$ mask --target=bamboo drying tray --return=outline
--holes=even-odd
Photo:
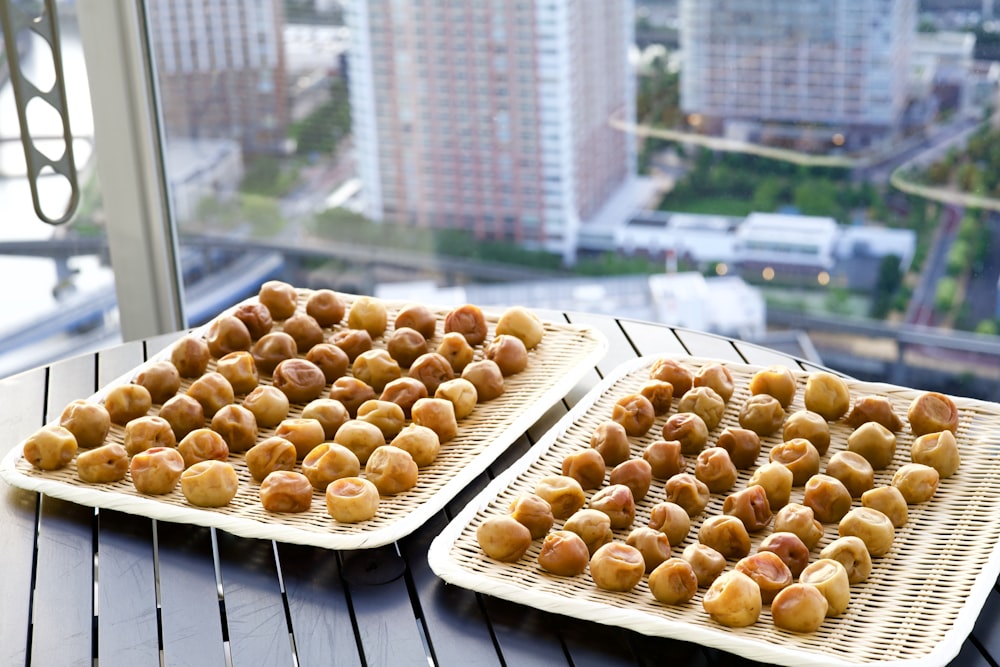
[[[13,485],[90,506],[104,507],[167,521],[216,527],[240,536],[269,539],[336,549],[374,548],[393,542],[415,530],[438,511],[557,402],[583,377],[606,352],[607,342],[603,335],[590,327],[544,321],[544,339],[529,355],[528,368],[505,379],[505,392],[500,397],[477,405],[470,415],[459,421],[459,435],[443,445],[435,462],[419,471],[417,486],[407,492],[382,498],[375,518],[356,524],[339,523],[326,514],[324,493],[314,491],[311,510],[303,513],[272,513],[264,509],[259,500],[259,484],[250,476],[242,453],[231,453],[228,460],[235,467],[239,478],[239,491],[231,503],[223,508],[201,508],[188,504],[179,488],[161,497],[138,494],[129,477],[112,484],[87,484],[77,479],[75,461],[60,471],[39,471],[22,457],[22,443],[11,449],[0,464],[0,476]],[[102,401],[110,388],[131,381],[145,365],[170,357],[170,348],[95,393],[89,400]],[[374,347],[384,347],[397,311],[413,302],[385,301],[389,315],[386,335],[375,339]],[[431,308],[438,320],[435,336],[429,340],[429,349],[436,349],[443,335],[443,319],[449,309]],[[501,311],[484,310],[489,332],[485,343],[492,339]],[[124,428],[113,424],[107,441],[123,443]],[[299,309],[304,309],[310,290],[299,290]],[[259,428],[258,441],[275,434],[273,429]],[[289,417],[299,416],[304,405],[292,403]],[[349,309],[356,296],[339,294]],[[326,333],[346,327],[347,316]],[[204,336],[211,322],[195,331],[195,335]],[[476,346],[476,359],[483,358],[483,345]],[[260,384],[270,384],[270,376],[261,375]],[[193,380],[182,380],[181,393]],[[155,404],[148,414],[156,414],[160,406]],[[214,358],[207,370],[216,368]],[[235,306],[217,317],[230,314]]]
[[[610,417],[613,403],[645,382],[655,357],[643,357],[621,366],[585,397],[550,432],[466,507],[433,542],[428,558],[432,569],[447,582],[552,612],[626,628],[645,634],[697,642],[767,663],[790,665],[937,665],[957,655],[1000,571],[1000,405],[955,397],[961,421],[956,435],[962,459],[958,472],[941,482],[935,496],[927,503],[909,506],[909,521],[897,533],[889,555],[874,559],[870,579],[851,587],[851,602],[843,616],[826,619],[818,631],[806,635],[776,629],[766,605],[754,626],[733,630],[714,622],[700,606],[704,588],[690,602],[674,606],[658,603],[650,593],[645,579],[629,593],[610,593],[597,588],[588,574],[563,578],[545,573],[538,565],[539,539],[517,563],[507,564],[487,558],[476,541],[476,528],[489,516],[506,513],[511,501],[521,492],[532,492],[539,478],[560,473],[564,456],[589,445],[590,435],[598,423]],[[853,401],[868,394],[886,396],[905,425],[897,435],[896,459],[886,470],[876,471],[876,486],[890,483],[893,471],[910,460],[911,433],[905,416],[911,401],[922,392],[891,385],[848,381]],[[726,426],[738,426],[738,410],[749,395],[748,380],[760,367],[720,362],[729,368],[737,385],[721,424],[709,435],[709,447]],[[702,519],[721,513],[725,494],[713,494],[707,509],[695,519],[684,543],[672,549],[675,556],[688,544],[695,542]],[[638,505],[634,527],[647,525],[651,506],[665,499],[662,480],[655,480],[649,494]],[[821,472],[832,453],[845,449],[851,428],[839,422],[831,424],[832,445],[821,461]],[[639,456],[648,443],[658,439],[665,417],[659,417],[647,437],[631,439],[633,456]],[[808,373],[794,372],[800,385],[788,413],[803,408],[803,390]],[[824,537],[811,553],[813,561],[823,547],[837,537],[837,525],[826,524]],[[762,439],[758,465],[767,461],[769,449],[780,441],[780,434]],[[693,370],[712,360],[674,357]],[[753,470],[742,470],[733,490],[744,488]],[[770,529],[751,535],[753,553]],[[801,502],[803,487],[793,488],[791,502]],[[616,531],[616,539],[624,541],[628,531]],[[688,471],[693,470],[693,457],[688,457]]]

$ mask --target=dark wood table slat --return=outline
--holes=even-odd
[[[289,611],[292,633],[299,662],[304,667],[314,665],[330,665],[338,667],[354,667],[362,664],[347,592],[343,584],[337,552],[291,544],[277,543],[278,561]]]
[[[269,665],[294,665],[294,655],[275,556],[273,542],[236,537],[219,530],[217,535],[225,611],[232,656],[234,665],[264,664]]]
[[[807,372],[818,371],[828,371],[828,369],[819,364],[814,363],[804,359],[799,361],[801,368]]]
[[[159,632],[156,602],[156,577],[152,542],[153,522],[149,519],[107,510],[99,510],[97,521],[97,617],[97,654],[101,665],[123,665],[150,664],[159,660]],[[96,390],[114,381],[144,361],[144,344],[138,341],[100,352],[96,356]]]
[[[949,663],[950,667],[995,667],[997,663],[983,655],[979,648],[971,641],[966,641],[962,646],[960,651],[953,661]]]
[[[145,352],[146,358],[150,359],[157,355],[169,347],[187,332],[173,332],[148,338],[143,341],[145,348]]]
[[[663,664],[665,656],[670,656],[670,663],[687,667],[706,667],[719,664],[715,656],[710,655],[703,646],[693,643],[656,637],[645,636],[638,633],[633,633],[632,639],[634,651],[637,657],[636,665],[644,667],[656,667]],[[728,654],[729,665],[739,665],[739,667],[748,667],[748,661]]]
[[[768,367],[766,366],[777,365],[786,366],[795,370],[800,370],[801,366],[795,359],[784,353],[754,344],[734,341],[735,346],[745,359],[746,364]]]
[[[501,474],[513,463],[522,457],[531,447],[533,443],[527,436],[522,436],[514,441],[504,452],[500,454],[488,468],[488,472],[491,477],[495,477]]]
[[[584,621],[576,621],[559,624],[559,634],[563,642],[573,667],[624,667],[637,664],[637,657],[634,652],[634,647],[630,639],[633,633],[613,626]]]
[[[561,664],[566,660],[565,651],[558,636],[551,627],[551,620],[547,614],[486,595],[479,595],[479,601],[490,623],[501,659],[509,665]],[[530,449],[532,443],[527,436],[518,439],[490,465],[486,476],[478,479],[457,497],[448,507],[450,517],[459,511],[465,499],[472,500],[477,493]],[[512,608],[520,610],[520,614],[512,613]]]
[[[4,485],[0,503],[0,524],[5,545],[0,551],[0,569],[4,574],[0,579],[0,599],[4,600],[3,620],[0,624],[0,664],[25,664],[29,633],[29,610],[31,604],[38,494]],[[5,441],[0,447],[2,454],[30,435],[43,424],[47,371],[41,368],[14,375],[0,382],[0,429]]]
[[[491,621],[502,658],[507,665],[542,666],[556,666],[570,663],[558,632],[559,625],[567,621],[562,617],[558,617],[533,608],[527,607],[490,596],[482,596],[484,607]]]
[[[154,525],[156,532],[158,574],[164,659],[167,665],[222,665],[227,662],[211,534],[209,528],[158,521]]]
[[[97,649],[98,661],[101,666],[114,665],[123,666],[155,664],[159,661],[159,633],[156,603],[156,581],[152,538],[153,528],[151,519],[101,509],[98,518],[98,636]]]
[[[575,405],[578,402],[600,381],[601,377],[599,373],[596,369],[587,373],[573,388],[569,390],[564,398],[563,403],[569,406]],[[558,318],[554,313],[550,320],[561,323],[572,323],[571,317],[559,313]],[[609,332],[617,339],[620,335],[620,329],[605,327],[602,331],[606,336]],[[529,432],[533,434],[537,434],[538,430],[535,426]],[[544,425],[550,425],[547,421]]]

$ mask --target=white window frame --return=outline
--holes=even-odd
[[[79,29],[86,62],[93,109],[97,169],[102,191],[110,256],[114,274],[123,341],[134,340],[179,330],[187,327],[183,307],[183,290],[176,230],[171,216],[162,146],[161,123],[145,7],[141,0],[78,0]]]

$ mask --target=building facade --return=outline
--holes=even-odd
[[[785,213],[752,213],[745,218],[701,214],[658,211],[643,211],[617,230],[613,240],[591,250],[620,252],[628,256],[641,255],[663,260],[669,272],[681,264],[695,266],[704,271],[713,268],[720,275],[738,274],[749,280],[807,285],[834,285],[867,292],[876,287],[882,263],[890,256],[895,257],[902,273],[909,269],[916,251],[916,233],[909,229],[889,228],[877,223],[862,225],[839,225],[833,218]]]
[[[733,138],[806,149],[864,149],[889,137],[899,128],[907,108],[911,45],[916,31],[916,0],[800,0],[792,3],[779,0],[680,0],[681,46],[683,63],[681,71],[681,107],[694,127]]]
[[[283,38],[284,13],[282,0],[151,0],[146,4],[157,71],[159,97],[167,138],[198,139],[231,139],[239,141],[244,155],[275,154],[285,152],[289,117]]]
[[[572,256],[580,227],[596,220],[625,219],[631,211],[636,159],[635,138],[610,128],[609,117],[634,118],[635,85],[627,54],[632,41],[634,12],[631,0],[593,3],[576,0],[487,0],[475,3],[452,0],[369,0],[350,3],[344,16],[352,34],[349,70],[353,133],[366,213],[371,219],[473,231],[479,238],[507,239]]]

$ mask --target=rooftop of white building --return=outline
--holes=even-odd
[[[902,229],[873,226],[849,226],[842,228],[837,247],[837,254],[841,257],[849,257],[863,255],[870,255],[883,256],[891,254],[898,256],[903,270],[908,268],[915,252],[916,244],[916,232],[911,229]]]
[[[770,213],[754,212],[747,216],[744,222],[740,227],[740,232],[746,234],[763,234],[778,233],[800,235],[827,235],[835,233],[837,229],[837,222],[831,217],[810,216],[787,213]]]

